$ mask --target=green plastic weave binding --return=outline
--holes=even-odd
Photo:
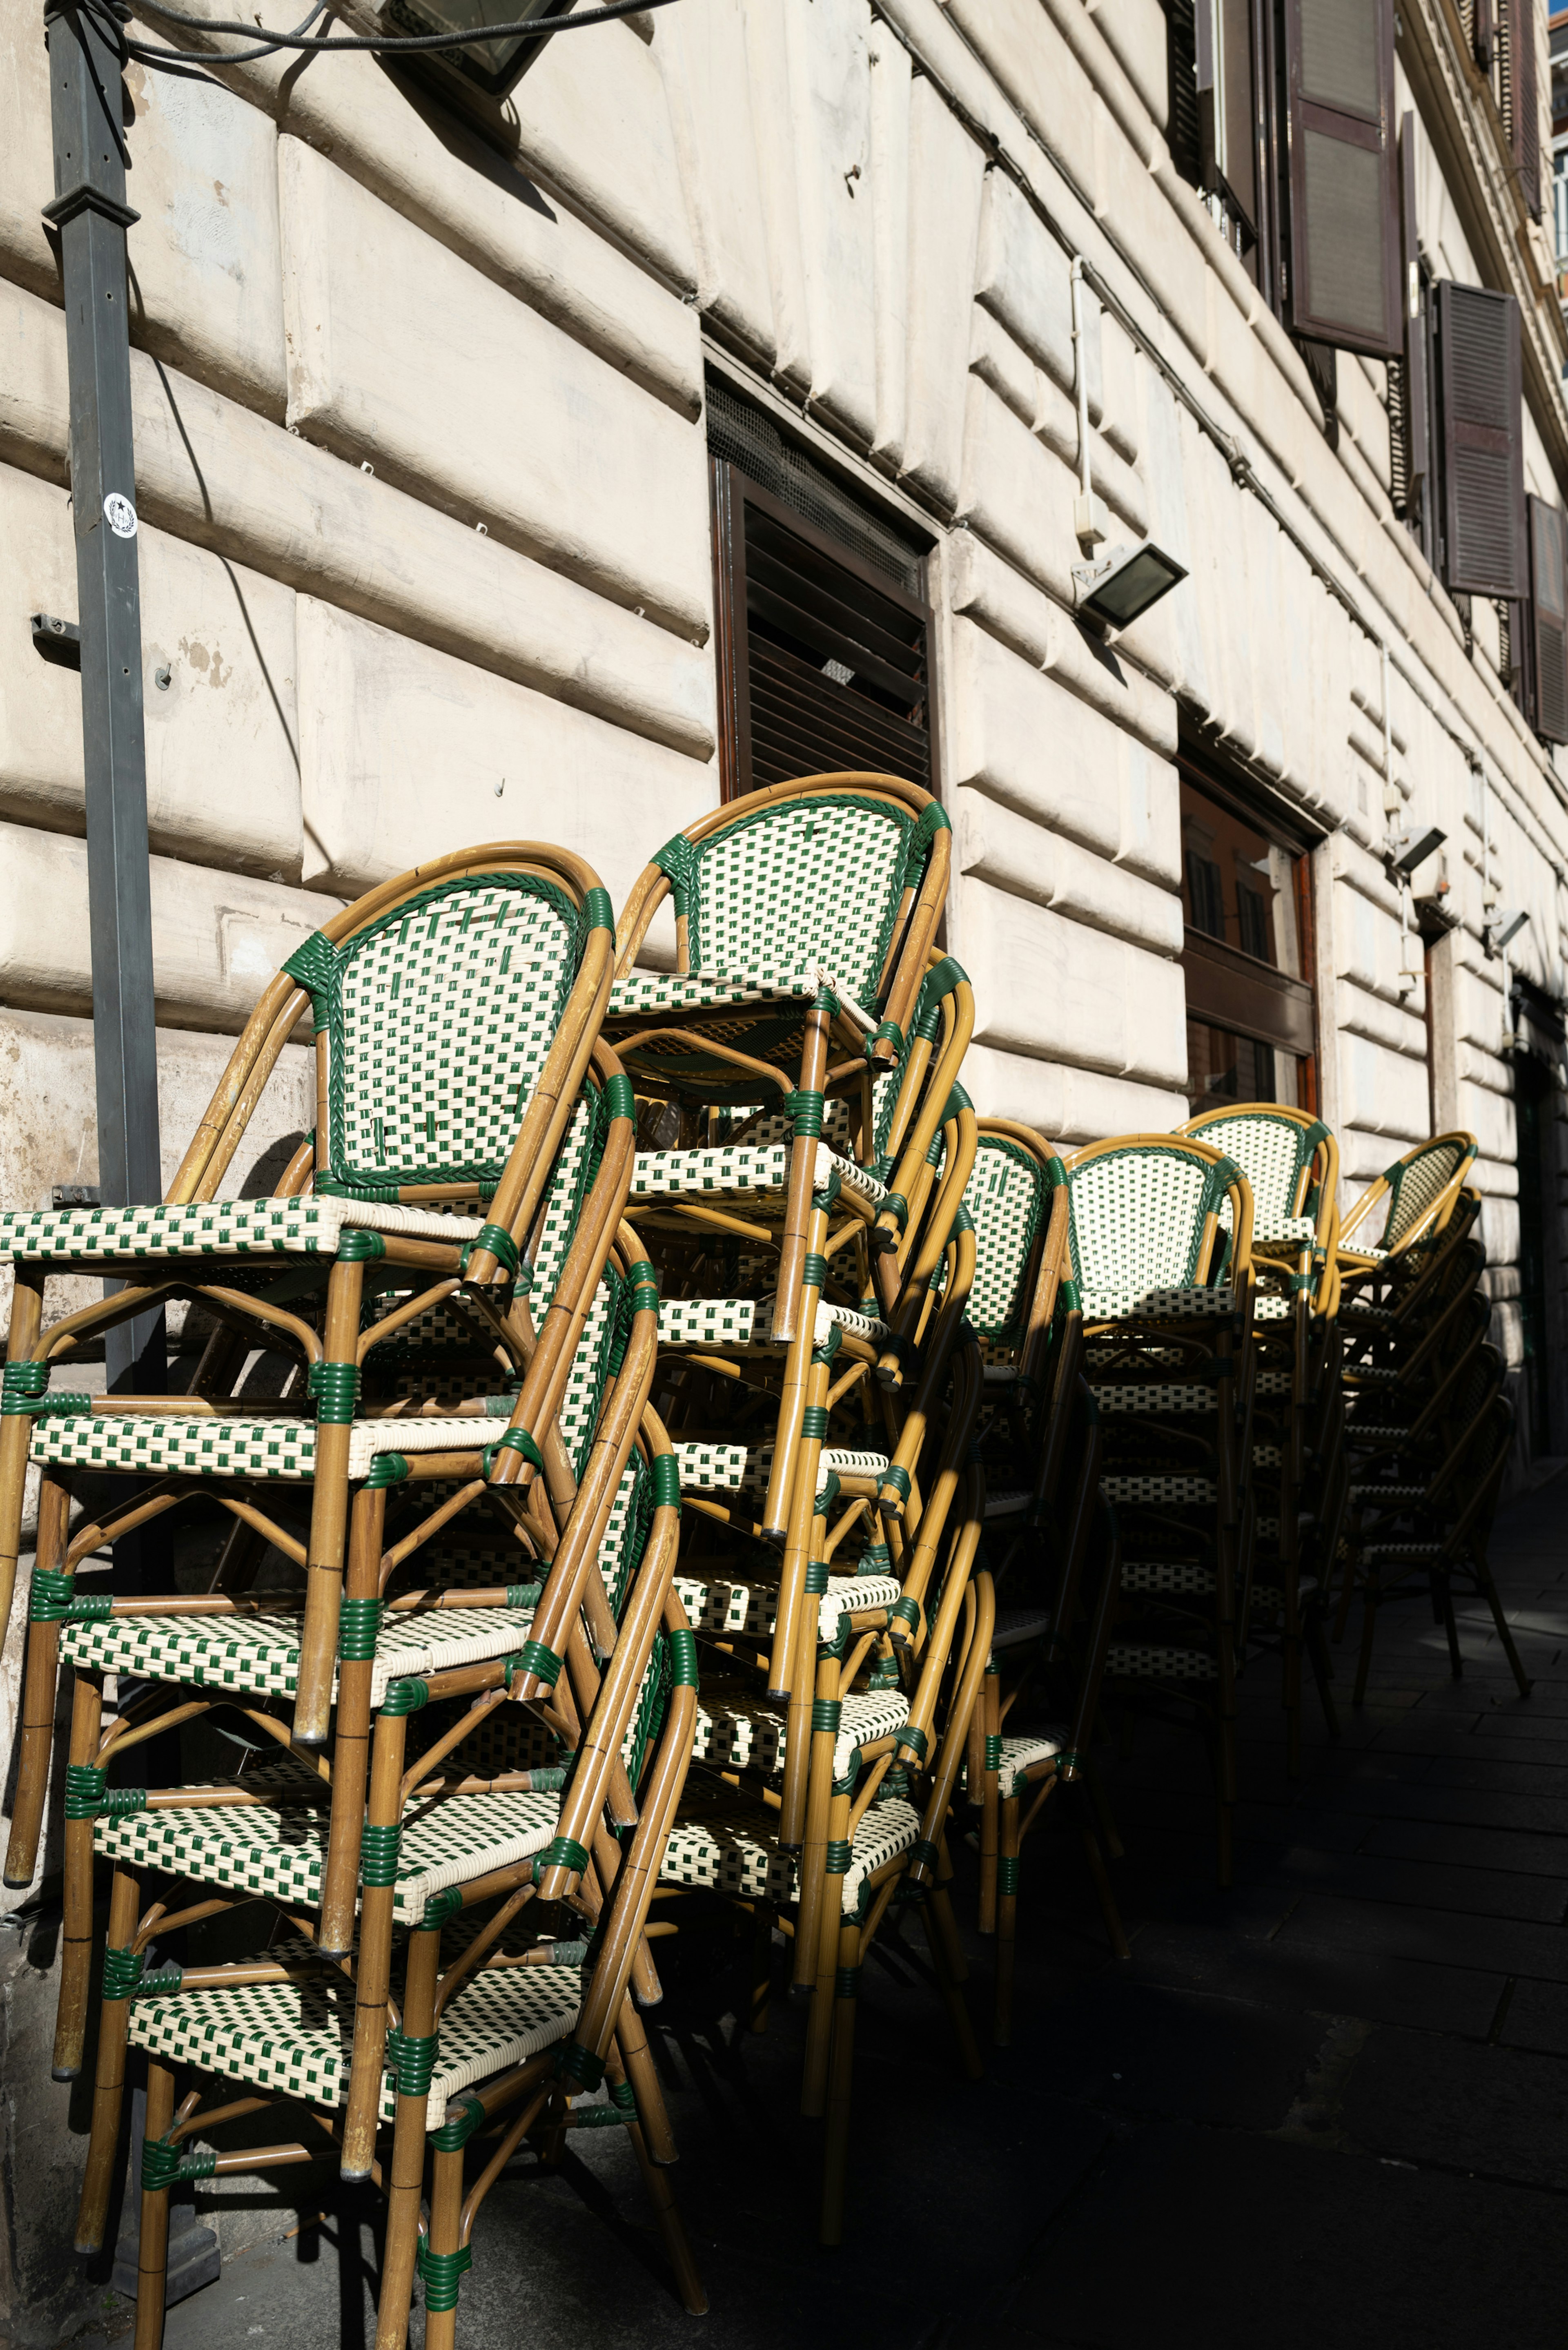
[[[382,1618],[383,1602],[378,1597],[344,1598],[340,1604],[338,1654],[340,1661],[347,1663],[373,1663]]]
[[[35,1568],[31,1582],[28,1614],[30,1623],[44,1623],[64,1620],[71,1608],[75,1585],[74,1575],[58,1570]]]
[[[51,1369],[47,1362],[6,1362],[0,1376],[0,1416],[17,1416],[30,1413],[36,1401],[47,1393]]]
[[[459,2303],[461,2278],[472,2267],[472,2246],[464,2246],[451,2253],[431,2253],[425,2239],[419,2239],[415,2264],[425,2290],[426,2313],[442,2314],[455,2309]]]
[[[368,1825],[361,1829],[360,1858],[362,1880],[366,1888],[391,1887],[396,1884],[400,1858],[400,1824]]]

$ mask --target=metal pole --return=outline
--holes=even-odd
[[[59,234],[68,360],[70,470],[78,580],[99,1186],[106,1205],[149,1203],[161,1199],[125,231],[139,216],[125,204],[124,36],[103,0],[46,0],[56,192],[43,216]],[[108,1386],[162,1389],[167,1376],[161,1309],[107,1334]]]

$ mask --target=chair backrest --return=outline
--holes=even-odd
[[[1137,1134],[1089,1147],[1066,1162],[1071,1202],[1070,1243],[1074,1280],[1086,1313],[1096,1296],[1137,1298],[1154,1292],[1204,1284],[1212,1269],[1219,1211],[1230,1187],[1245,1180],[1232,1161],[1197,1139]]]
[[[976,1273],[967,1308],[969,1322],[987,1347],[1018,1348],[1024,1338],[1038,1274],[1040,1249],[1049,1218],[1052,1191],[1066,1179],[1062,1161],[1049,1146],[998,1120],[981,1121],[974,1165],[964,1191],[964,1206],[975,1225]]]
[[[360,1200],[396,1201],[400,1189],[466,1193],[498,1186],[529,1107],[531,1137],[559,1131],[556,1105],[575,1097],[607,993],[613,910],[592,868],[567,853],[536,843],[503,842],[442,858],[381,885],[330,919],[289,957],[259,999],[170,1191],[172,1202],[213,1198],[254,1104],[308,996],[317,1037],[317,1118],[313,1166],[285,1178],[286,1191],[311,1175],[317,1191]]]
[[[409,899],[336,946],[318,932],[283,967],[310,988],[318,1028],[328,1040],[327,1134],[317,1154],[317,1188],[366,1194],[389,1186],[497,1180],[557,1031],[586,942],[587,917],[557,884],[534,873],[499,872],[451,879]]]
[[[1353,1204],[1343,1223],[1341,1241],[1362,1253],[1394,1254],[1441,1228],[1478,1152],[1477,1139],[1467,1132],[1456,1131],[1436,1137],[1416,1147],[1393,1165]],[[1376,1203],[1386,1197],[1387,1207],[1381,1238],[1375,1247],[1359,1235],[1364,1225],[1370,1226]]]
[[[1325,1170],[1318,1169],[1318,1183],[1312,1180],[1315,1162],[1331,1155],[1332,1131],[1310,1114],[1282,1106],[1254,1103],[1210,1110],[1174,1130],[1206,1140],[1230,1156],[1245,1172],[1252,1191],[1255,1243],[1285,1238],[1288,1225],[1294,1220],[1315,1216]]]
[[[908,946],[919,956],[910,978],[920,975],[946,879],[948,817],[938,802],[916,786],[878,774],[809,777],[754,794],[694,823],[662,847],[627,902],[618,968],[629,968],[658,900],[657,877],[662,876],[674,898],[681,971],[797,972],[821,969],[862,1010],[880,1009],[893,969]],[[921,920],[909,920],[919,900]]]

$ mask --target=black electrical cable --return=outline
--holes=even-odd
[[[250,61],[275,53],[275,43],[269,39],[252,48],[234,53],[181,53],[150,49],[141,44],[127,38],[128,54],[140,61],[144,59],[162,64],[213,63],[220,54],[223,62],[232,64]],[[288,37],[292,38],[306,34],[313,24],[325,13],[329,0],[317,0],[317,4]]]
[[[564,30],[582,28],[674,4],[672,0],[619,0],[572,16],[520,21],[459,31],[416,36],[308,36],[302,31],[282,34],[230,20],[211,20],[149,0],[147,14],[205,33],[251,36],[260,28],[264,42],[240,57],[220,51],[172,53],[128,40],[130,53],[146,64],[190,64],[208,66],[235,62],[287,49],[308,53],[329,51],[366,51],[391,55],[447,50],[510,38],[549,39]],[[122,18],[132,10],[117,6],[114,13]],[[305,23],[314,22],[319,7]]]

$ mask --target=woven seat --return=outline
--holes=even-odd
[[[692,971],[680,974],[633,970],[612,983],[608,1015],[619,1019],[649,1019],[660,1014],[691,1015],[726,1011],[733,1007],[816,1002],[825,989],[831,992],[864,1029],[871,1029],[875,1022],[833,974],[818,966],[800,972],[755,968],[732,971]]]
[[[1114,1642],[1107,1651],[1106,1670],[1110,1676],[1160,1681],[1205,1682],[1217,1679],[1218,1668],[1214,1659],[1200,1651],[1171,1646],[1145,1643]]]
[[[1032,1489],[1012,1488],[994,1489],[988,1484],[984,1506],[984,1523],[989,1525],[1004,1523],[1023,1514],[1033,1504],[1034,1498]]]
[[[284,1417],[107,1415],[81,1414],[42,1417],[35,1425],[29,1456],[35,1462],[160,1476],[211,1477],[311,1482],[316,1471],[317,1422]],[[352,1482],[364,1480],[380,1457],[484,1449],[500,1432],[494,1422],[472,1415],[358,1420],[350,1428],[348,1476]]]
[[[353,1985],[324,1978],[319,1984],[270,1983],[190,1991],[134,2001],[129,2035],[131,2044],[169,2061],[244,2082],[252,2087],[321,2107],[335,2108],[344,2102],[353,2033]],[[570,2036],[581,2002],[581,1971],[566,1966],[482,1970],[462,1985],[441,2018],[439,2053],[430,2084],[426,2127],[440,2128],[449,2102],[467,2087]],[[389,2073],[380,2096],[380,2119],[390,2122],[396,2111],[396,2083]]]
[[[1050,1628],[1051,1614],[1046,1608],[997,1608],[991,1648],[995,1652],[1023,1646],[1044,1638]]]
[[[1168,1320],[1222,1318],[1235,1314],[1237,1302],[1233,1291],[1227,1285],[1103,1286],[1097,1284],[1081,1289],[1082,1308],[1086,1322],[1139,1318]]]
[[[696,1149],[637,1152],[631,1192],[632,1201],[701,1198],[707,1195],[743,1196],[753,1201],[774,1195],[782,1201],[788,1183],[791,1152],[789,1145],[743,1143]],[[876,1206],[887,1198],[887,1186],[854,1161],[820,1141],[816,1147],[813,1188],[825,1189],[835,1173],[842,1185]]]
[[[141,1679],[255,1695],[295,1696],[303,1620],[297,1616],[274,1614],[226,1616],[132,1615],[64,1624],[59,1643],[62,1661],[78,1669],[127,1674]],[[514,1652],[525,1642],[534,1617],[532,1607],[459,1608],[389,1616],[379,1627],[370,1688],[371,1705],[379,1708],[389,1679],[437,1671]]]
[[[1409,1506],[1417,1504],[1427,1499],[1430,1489],[1425,1485],[1415,1483],[1375,1483],[1353,1484],[1350,1489],[1350,1498],[1353,1503],[1384,1506]]]
[[[1216,1590],[1217,1577],[1213,1568],[1186,1562],[1151,1562],[1126,1561],[1121,1569],[1121,1588],[1128,1592],[1210,1596]]]
[[[1090,1388],[1100,1412],[1116,1417],[1216,1412],[1218,1406],[1218,1389],[1213,1384],[1143,1382],[1130,1380],[1122,1383],[1096,1381]]]
[[[711,1575],[678,1573],[673,1586],[695,1630],[723,1634],[743,1631],[757,1637],[773,1633],[779,1589],[776,1582],[725,1577]],[[830,1646],[836,1643],[853,1613],[891,1607],[902,1595],[902,1586],[895,1576],[874,1575],[833,1576],[818,1602],[818,1639]]]
[[[784,1341],[773,1336],[773,1302],[765,1298],[664,1298],[659,1305],[659,1339],[661,1346],[711,1348],[784,1346]],[[828,1344],[836,1328],[872,1343],[880,1343],[888,1334],[883,1322],[833,1301],[820,1300],[816,1307],[814,1340],[817,1346]]]
[[[1218,1499],[1219,1486],[1210,1478],[1174,1474],[1116,1474],[1102,1477],[1101,1489],[1106,1499],[1114,1503],[1213,1507]]]
[[[178,1877],[289,1906],[319,1907],[327,1844],[327,1811],[297,1804],[243,1805],[171,1805],[98,1821],[94,1830],[94,1851],[135,1869]],[[400,1830],[392,1916],[400,1923],[419,1923],[431,1895],[544,1851],[556,1833],[559,1794],[520,1793],[448,1795],[433,1804],[410,1805]],[[237,1782],[269,1798],[300,1786],[303,1775],[270,1764]]]
[[[707,1492],[729,1492],[759,1498],[766,1489],[774,1449],[771,1444],[751,1447],[736,1444],[687,1442],[675,1444],[682,1490]],[[880,1479],[890,1465],[886,1455],[861,1451],[823,1447],[819,1459],[817,1492],[825,1492],[829,1475]]]
[[[660,1870],[660,1883],[712,1890],[742,1898],[784,1903],[795,1898],[798,1856],[781,1851],[777,1840],[777,1813],[734,1790],[692,1791],[687,1808],[670,1834]],[[860,1915],[870,1877],[913,1848],[919,1833],[919,1814],[901,1798],[889,1798],[869,1805],[854,1835],[849,1866],[841,1878],[842,1910],[847,1918]]]
[[[1064,1726],[1052,1732],[1002,1737],[999,1777],[999,1794],[1004,1802],[1022,1793],[1028,1784],[1045,1774],[1042,1765],[1054,1765],[1064,1751],[1069,1733]]]
[[[730,1769],[752,1769],[769,1774],[782,1770],[785,1759],[787,1725],[785,1708],[753,1694],[747,1684],[727,1685],[708,1680],[699,1699],[692,1750],[693,1759]],[[844,1699],[834,1747],[833,1776],[836,1781],[849,1779],[859,1769],[861,1747],[896,1733],[909,1720],[909,1703],[899,1691],[854,1693]]]
[[[312,1196],[307,1198],[264,1198],[125,1208],[95,1208],[0,1212],[0,1262],[34,1261],[78,1264],[182,1256],[225,1257],[303,1253],[335,1256],[344,1230],[363,1230],[458,1244],[479,1237],[484,1219],[389,1204]]]

